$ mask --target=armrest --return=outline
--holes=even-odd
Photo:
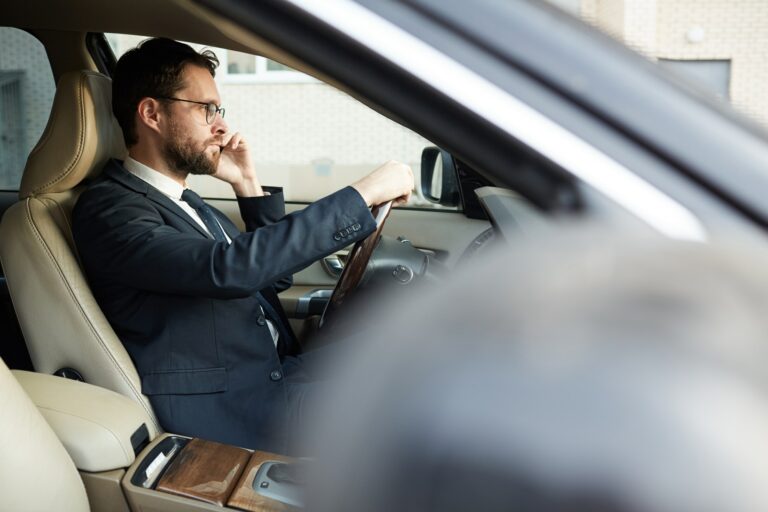
[[[141,406],[129,398],[109,390],[85,383],[44,374],[22,371],[12,371],[14,376],[38,408],[65,447],[78,469],[91,472],[107,471],[130,466],[139,450],[156,435],[150,420]]]

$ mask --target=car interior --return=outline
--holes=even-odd
[[[108,32],[167,37],[267,56],[344,90],[377,110],[383,110],[343,85],[212,11],[186,1],[97,2],[93,0],[58,2],[33,0],[6,5],[0,15],[0,26],[27,31],[44,45],[57,87],[45,130],[26,159],[19,189],[2,191],[0,234],[3,342],[0,351],[0,461],[0,510],[224,510],[287,510],[300,505],[293,463],[286,457],[165,433],[142,390],[136,368],[91,293],[72,239],[70,217],[76,199],[109,158],[123,158],[126,153],[121,132],[111,112],[111,70],[115,62],[103,33]],[[561,173],[520,180],[531,185],[520,194],[494,185],[463,161],[433,147],[423,154],[422,179],[439,174],[444,181],[436,188],[426,185],[425,194],[445,206],[461,204],[459,211],[428,211],[404,208],[393,209],[383,234],[398,243],[382,242],[379,258],[392,264],[379,266],[386,276],[415,253],[434,262],[434,269],[447,269],[471,259],[495,239],[548,224],[544,212],[577,212],[584,207],[579,187]],[[332,255],[295,275],[295,285],[280,296],[298,336],[310,340],[343,267],[345,254]],[[235,201],[211,198],[210,202],[240,224]],[[410,267],[393,275],[401,284],[411,280]],[[520,158],[520,177],[536,160]],[[302,203],[290,203],[289,212],[303,207]]]

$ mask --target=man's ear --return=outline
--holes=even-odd
[[[146,97],[138,102],[137,111],[137,122],[142,124],[151,130],[159,133],[161,131],[159,126],[162,120],[163,114],[160,102],[154,98]]]

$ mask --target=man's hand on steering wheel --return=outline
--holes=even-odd
[[[377,228],[372,234],[356,243],[350,253],[342,273],[322,317],[320,325],[324,325],[329,317],[333,317],[335,313],[347,297],[360,283],[389,213],[391,206],[407,203],[411,195],[414,185],[413,173],[409,166],[395,161],[389,161],[352,185],[360,194],[368,206],[373,206],[372,211],[377,223]]]
[[[405,204],[410,198],[414,185],[414,178],[412,170],[408,165],[394,161],[389,161],[352,185],[361,195],[368,206],[376,206],[391,201],[396,205]]]

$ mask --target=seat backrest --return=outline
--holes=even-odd
[[[0,462],[0,511],[30,511],[63,510],[77,512],[89,510],[88,500],[82,480],[73,462],[54,432],[4,364],[0,359]]]
[[[98,306],[80,266],[71,231],[71,211],[84,187],[82,181],[97,174],[110,157],[123,158],[126,153],[121,131],[111,112],[111,79],[90,70],[66,73],[59,81],[48,125],[27,161],[20,189],[20,201],[7,210],[0,224],[0,257],[15,310],[36,372],[52,373],[62,368],[74,368],[91,384],[107,388],[135,399],[145,408],[159,431],[159,426],[148,400],[141,392],[139,376],[127,352]]]

